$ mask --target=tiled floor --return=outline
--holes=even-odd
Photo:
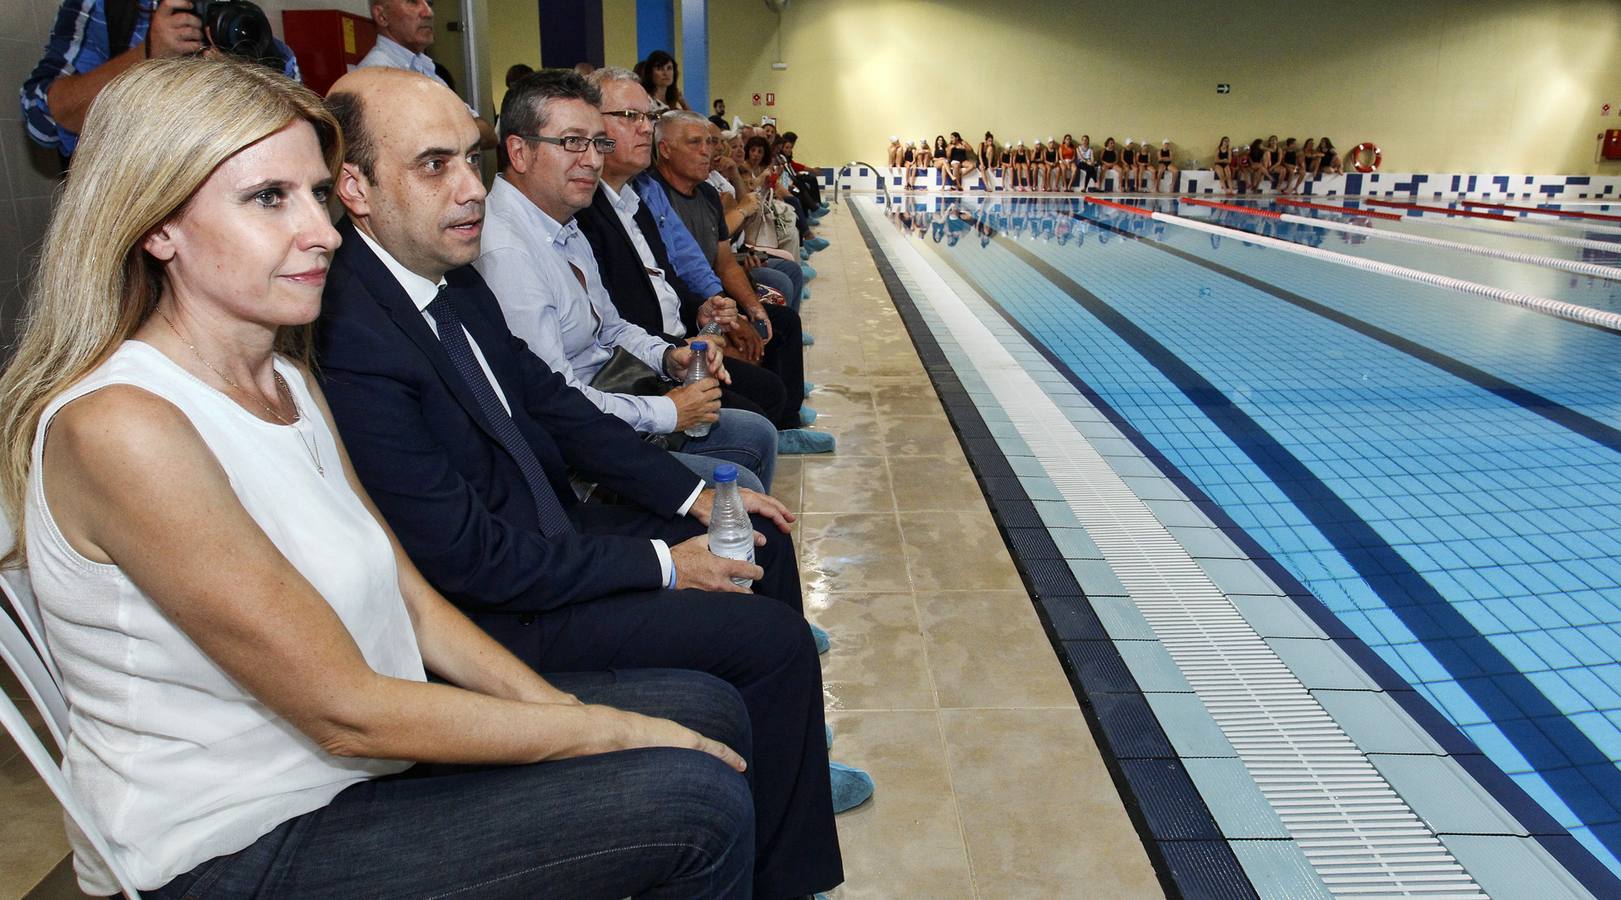
[[[830,631],[834,646],[822,663],[836,759],[870,770],[879,786],[872,801],[838,818],[847,877],[835,898],[1158,897],[1162,892],[956,440],[858,232],[842,208],[822,223],[834,245],[812,259],[819,273],[804,311],[807,329],[818,338],[806,358],[821,428],[839,435],[839,453],[826,457],[785,457],[779,465],[775,494],[801,513],[796,529],[809,617]],[[0,758],[0,898],[78,896],[60,863],[65,849],[57,807],[8,741]]]
[[[836,759],[869,769],[878,785],[874,800],[838,819],[848,880],[834,897],[1160,897],[1157,882],[945,415],[847,211],[840,209],[824,220],[821,231],[834,243],[811,260],[819,274],[802,314],[818,343],[806,354],[819,426],[840,436],[836,456],[789,458],[778,468],[776,493],[802,513],[798,537],[808,616],[831,632],[834,647],[824,659],[824,678]]]

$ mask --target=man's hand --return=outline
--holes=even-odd
[[[665,395],[676,404],[677,415],[676,430],[681,431],[700,423],[712,423],[718,420],[721,406],[721,394],[718,381],[714,378],[705,378],[695,383],[678,388]]]
[[[773,332],[768,314],[763,303],[756,299],[751,305],[745,305],[743,314],[750,320],[751,328],[753,322],[764,323],[764,333],[761,344],[767,344],[773,339]]]
[[[740,316],[733,324],[729,336],[733,346],[733,354],[745,362],[758,363],[763,355],[764,341],[754,328],[751,320]]]
[[[773,521],[783,533],[788,533],[796,517],[784,504],[769,495],[759,493],[747,488],[740,488],[739,491],[745,508],[749,513],[762,516]],[[687,513],[705,525],[709,525],[714,497],[714,490],[706,487],[694,501]],[[765,538],[756,531],[756,546],[764,546]]]
[[[671,377],[678,381],[685,381],[690,369],[693,353],[690,340],[687,346],[672,347],[668,352],[667,364]],[[724,365],[724,353],[718,345],[706,341],[708,335],[692,339],[705,341],[709,344],[705,357],[709,377],[717,379],[721,384],[731,384],[731,378]]]
[[[756,581],[764,577],[763,569],[753,563],[716,556],[709,550],[707,535],[697,535],[670,548],[677,578],[676,589],[694,589],[719,592],[751,593],[750,588],[738,586],[731,579],[735,577]],[[763,544],[764,538],[756,532],[756,545]]]
[[[147,51],[150,58],[169,58],[186,56],[198,53],[204,48],[202,22],[194,12],[191,0],[163,0],[153,12],[147,39]]]
[[[699,308],[696,315],[697,323],[700,328],[714,322],[725,328],[730,328],[736,320],[738,315],[736,302],[724,294],[717,294],[704,302]]]

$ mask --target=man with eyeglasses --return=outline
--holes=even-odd
[[[703,671],[734,686],[748,717],[753,748],[736,747],[748,761],[756,850],[753,897],[791,897],[829,889],[842,880],[826,749],[821,679],[814,645],[803,617],[801,590],[786,508],[772,498],[746,493],[757,529],[756,566],[711,555],[703,539],[713,496],[693,474],[636,438],[623,422],[596,409],[512,334],[494,295],[474,267],[490,210],[479,172],[478,129],[448,89],[414,73],[368,68],[341,78],[329,99],[349,140],[337,195],[348,211],[324,296],[319,341],[323,386],[357,474],[422,574],[478,624],[539,672],[579,672],[657,668]],[[536,157],[541,150],[571,158],[548,169],[555,190],[594,190],[570,182],[603,127],[580,76],[567,72],[558,97],[543,98],[539,124],[503,115],[504,126],[587,146],[577,155],[558,142],[511,140],[508,147]],[[596,473],[622,496],[621,505],[579,503],[568,489],[564,463]],[[731,579],[757,577],[752,595]]]
[[[669,246],[658,228],[656,211],[640,197],[632,181],[651,165],[653,122],[650,98],[633,71],[609,66],[592,74],[589,81],[601,91],[606,134],[617,142],[613,151],[604,159],[599,188],[590,207],[580,210],[575,219],[590,243],[609,297],[624,319],[669,339],[681,339],[700,332],[709,340],[720,339],[728,343],[727,369],[734,381],[722,391],[723,405],[759,412],[785,430],[779,432],[779,453],[797,453],[808,438],[798,430],[798,396],[789,407],[784,384],[775,374],[741,359],[731,352],[738,336],[758,337],[750,322],[738,316],[736,304],[715,279],[703,295],[675,276],[672,258],[683,252],[704,267],[702,252],[682,229],[677,236],[685,245]],[[674,219],[674,213],[666,208],[663,213]]]
[[[576,74],[550,70],[524,77],[511,88],[503,105],[503,146],[509,163],[490,191],[484,239],[476,266],[499,300],[510,328],[542,359],[599,408],[675,450],[680,460],[709,481],[717,465],[730,462],[745,470],[744,486],[768,492],[777,454],[775,428],[764,416],[741,409],[721,410],[720,383],[730,381],[719,347],[708,347],[710,377],[660,393],[652,389],[628,393],[624,386],[601,382],[605,373],[631,368],[669,380],[666,389],[684,379],[694,354],[684,340],[671,341],[622,318],[607,294],[591,248],[572,219],[595,195],[603,160],[615,148],[594,102],[598,94]],[[711,425],[707,434],[691,438],[683,433],[699,425]]]

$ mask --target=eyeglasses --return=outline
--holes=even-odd
[[[655,122],[660,116],[652,112],[630,109],[603,111],[602,115],[606,117],[616,117],[624,119],[630,124],[634,125],[644,122]]]
[[[567,152],[579,154],[584,153],[588,147],[594,147],[599,154],[605,156],[609,155],[614,151],[617,142],[613,139],[604,137],[593,138],[581,135],[570,135],[559,137],[525,134],[517,135],[524,140],[559,145]]]

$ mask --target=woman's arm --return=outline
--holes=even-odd
[[[473,625],[414,586],[409,608],[425,660],[444,676],[492,689],[491,694],[383,676],[370,667],[334,610],[281,553],[242,506],[220,464],[187,418],[169,402],[138,388],[114,385],[68,404],[52,425],[44,459],[48,503],[62,532],[75,549],[92,560],[116,565],[216,664],[261,702],[332,754],[339,756],[461,763],[521,763],[602,753],[630,747],[671,746],[703,750],[739,768],[741,761],[731,750],[671,722],[599,706],[583,705],[548,687],[492,641],[478,639]]]

